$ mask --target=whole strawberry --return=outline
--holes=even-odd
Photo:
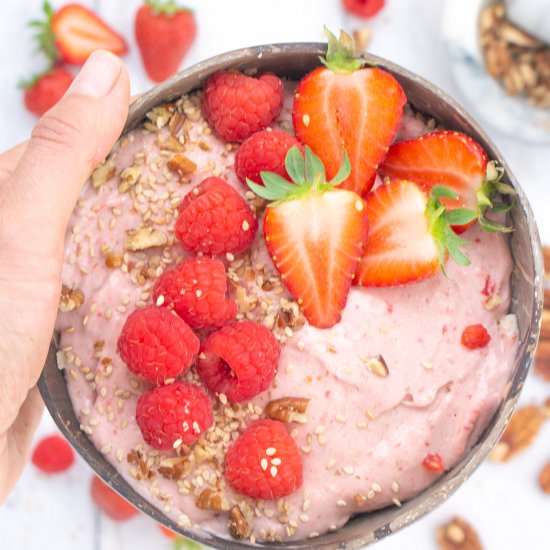
[[[158,450],[167,450],[176,449],[183,445],[192,444],[205,432],[209,429],[213,422],[213,412],[211,400],[205,392],[198,386],[185,382],[177,381],[169,385],[151,388],[139,398],[136,407],[136,419],[145,442]]]
[[[376,15],[384,8],[385,0],[342,0],[343,7],[352,14],[362,18],[369,18]]]
[[[130,519],[140,512],[127,501],[107,485],[98,477],[94,475],[91,484],[91,496],[93,501],[99,509],[114,521],[125,521]]]
[[[36,467],[45,473],[50,474],[63,472],[71,467],[75,459],[74,452],[65,439],[58,435],[52,435],[41,439],[35,448],[32,454],[32,462]]]
[[[145,69],[148,75],[153,81],[160,82],[177,72],[182,61],[195,39],[197,27],[193,12],[189,9],[178,6],[174,0],[146,0],[137,12],[135,22],[135,34],[137,43],[140,50]]]
[[[188,325],[183,320],[170,310],[153,306],[148,306],[134,311],[127,318],[118,340],[117,347],[120,356],[132,373],[141,378],[157,384],[176,377],[187,371],[194,360],[199,348],[199,340]]]
[[[209,77],[204,87],[202,109],[205,117],[216,132],[229,142],[241,142],[256,132],[269,126],[280,113],[283,102],[283,85],[281,79],[271,73],[265,73],[255,77],[245,75],[236,71],[219,71]]]
[[[301,486],[303,479],[303,468],[300,452],[294,440],[287,432],[283,423],[275,420],[262,420],[251,425],[235,441],[227,452],[225,463],[225,475],[227,482],[234,490],[253,498],[272,500],[289,495],[295,491]]]
[[[46,72],[36,77],[31,81],[22,85],[24,89],[24,102],[27,109],[37,116],[41,116],[55,105],[63,96],[73,81],[73,77],[71,73],[62,67],[57,66],[50,69]]]

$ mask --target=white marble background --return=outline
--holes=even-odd
[[[186,61],[186,65],[217,53],[238,47],[270,42],[322,40],[321,27],[326,22],[333,30],[341,26],[349,30],[367,24],[374,29],[370,50],[415,71],[466,103],[453,79],[442,35],[443,12],[452,0],[387,0],[387,8],[374,20],[364,23],[345,15],[339,7],[339,0],[188,0],[188,4],[195,8],[200,27],[198,39]],[[422,521],[379,544],[379,550],[417,549],[436,550],[434,532],[436,527],[456,514],[462,515],[476,526],[486,550],[548,550],[550,546],[550,497],[539,490],[537,480],[539,471],[550,459],[550,425],[546,425],[533,446],[508,465],[485,463],[466,485],[444,505]],[[0,550],[121,550],[170,549],[170,544],[146,517],[138,517],[124,524],[117,524],[99,515],[90,502],[88,488],[91,472],[80,459],[70,473],[56,477],[44,477],[29,464],[16,490],[0,510]],[[17,80],[41,69],[42,63],[35,53],[25,22],[38,16],[42,0],[0,0],[0,151],[29,136],[34,120],[22,107],[21,92],[16,89]],[[503,153],[531,200],[544,242],[550,243],[550,189],[548,181],[549,146],[530,146],[488,127],[488,131]],[[81,0],[102,14],[112,25],[129,37],[131,52],[126,58],[132,77],[133,94],[151,87],[144,74],[132,34],[133,15],[139,0]],[[521,404],[540,403],[550,395],[550,387],[531,374],[521,398]],[[54,431],[53,423],[46,413],[40,429],[41,436]],[[468,34],[472,29],[463,28],[461,33]],[[60,0],[53,0],[54,5],[61,5]]]

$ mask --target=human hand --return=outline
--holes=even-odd
[[[42,404],[36,385],[46,358],[56,318],[61,288],[61,273],[65,233],[71,213],[83,186],[92,171],[106,156],[120,134],[126,119],[129,102],[129,79],[122,62],[110,53],[99,51],[91,56],[63,99],[38,122],[29,141],[14,148],[0,156],[0,504],[5,499],[19,477],[26,461],[33,434],[41,416]]]

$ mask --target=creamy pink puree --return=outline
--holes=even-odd
[[[297,492],[278,502],[251,502],[256,509],[252,540],[303,538],[341,527],[351,515],[406,501],[434,482],[439,475],[425,470],[421,463],[428,453],[439,453],[447,469],[456,464],[481,433],[500,401],[501,393],[512,372],[518,344],[513,315],[505,317],[509,307],[509,282],[512,263],[506,238],[472,228],[464,235],[472,244],[466,251],[473,264],[466,268],[447,263],[447,278],[440,274],[427,281],[398,288],[376,289],[353,288],[339,324],[325,331],[307,325],[284,339],[278,374],[273,388],[243,406],[232,430],[225,437],[225,447],[244,425],[263,415],[263,406],[273,398],[293,396],[311,399],[306,423],[287,425],[303,452],[304,484]],[[140,227],[145,217],[172,242],[173,209],[184,194],[210,174],[220,175],[245,194],[233,171],[234,151],[210,133],[203,119],[193,121],[183,153],[199,166],[185,185],[165,165],[172,152],[160,151],[157,140],[167,139],[167,126],[155,134],[137,128],[115,147],[116,175],[97,191],[88,185],[73,216],[67,238],[63,284],[83,291],[86,300],[76,311],[59,314],[57,327],[61,332],[60,357],[77,417],[96,446],[136,490],[182,525],[228,536],[227,513],[197,509],[194,494],[216,482],[216,475],[207,465],[178,482],[157,475],[152,479],[135,480],[136,467],[126,461],[129,451],[140,448],[153,466],[160,456],[176,456],[176,452],[157,453],[144,443],[134,418],[136,400],[147,385],[136,381],[116,353],[116,341],[126,317],[138,302],[149,303],[154,277],[141,286],[134,281],[142,265],[156,255],[157,275],[185,254],[178,244],[127,253],[122,268],[106,268],[103,246],[124,254],[126,231]],[[471,352],[459,343],[464,327],[481,322],[491,334],[490,346]],[[143,171],[138,198],[118,191],[120,170],[139,162]],[[381,354],[385,359],[390,375],[381,378],[366,368],[365,359]],[[273,272],[259,231],[252,250],[252,264],[262,263]],[[403,138],[426,130],[417,120],[406,116],[398,137]],[[483,293],[488,277],[501,303],[489,310]],[[217,419],[234,413],[213,395]],[[248,500],[226,488],[226,498],[232,503]],[[278,125],[288,128],[288,101]],[[103,348],[94,350],[94,342],[104,340]],[[281,296],[270,294],[276,304]],[[198,147],[199,140],[211,147]],[[259,289],[254,281],[248,289]]]

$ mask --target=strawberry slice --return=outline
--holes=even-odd
[[[83,5],[72,3],[66,5],[56,12],[49,3],[44,2],[45,21],[35,21],[30,24],[38,29],[37,39],[40,47],[53,63],[64,62],[78,65],[83,64],[95,50],[104,49],[118,55],[126,53],[127,49],[127,44],[124,38],[109,26],[92,11]]]
[[[456,194],[444,187],[439,186],[433,188],[429,197],[418,185],[405,181],[396,181],[376,188],[366,199],[370,230],[369,238],[364,249],[364,254],[358,266],[356,280],[360,286],[393,286],[414,282],[431,277],[444,268],[444,264],[449,254],[459,265],[469,265],[469,260],[459,249],[467,243],[454,233],[449,224],[468,223],[475,217],[475,212],[460,207],[448,213],[441,203],[442,199],[456,199]]]
[[[263,187],[247,179],[248,186],[260,196],[274,202],[267,207],[264,216],[264,233],[266,246],[281,277],[289,291],[301,307],[306,318],[311,325],[320,328],[328,328],[339,322],[368,232],[368,225],[365,202],[356,193],[336,187],[348,178],[350,170],[349,160],[346,153],[342,153],[343,163],[333,179],[327,183],[323,164],[307,145],[305,149],[305,161],[297,146],[293,146],[286,155],[285,167],[293,183],[272,172],[261,172]]]
[[[365,62],[355,58],[355,48],[352,37],[342,31],[339,40],[326,29],[328,40],[328,49],[324,67],[317,68],[303,78],[298,87],[293,104],[293,124],[296,137],[311,148],[322,160],[329,178],[334,177],[343,159],[343,149],[347,151],[351,164],[351,175],[342,185],[342,189],[349,189],[363,196],[373,187],[378,167],[386,155],[389,146],[393,141],[402,118],[406,97],[399,83],[386,71],[372,67],[362,68]]]
[[[413,139],[400,142],[391,146],[387,155],[379,170],[380,176],[394,180],[407,180],[417,182],[428,194],[434,186],[441,185],[448,187],[457,194],[458,199],[442,199],[442,203],[450,210],[455,208],[464,207],[476,212],[482,226],[489,230],[509,230],[484,217],[486,210],[494,207],[493,200],[497,191],[507,195],[514,191],[508,186],[499,181],[503,173],[496,169],[495,163],[490,163],[487,154],[479,144],[467,135],[458,132],[438,131]],[[474,221],[460,226],[453,226],[454,231],[462,234]],[[496,207],[499,212],[505,211],[507,207]]]

